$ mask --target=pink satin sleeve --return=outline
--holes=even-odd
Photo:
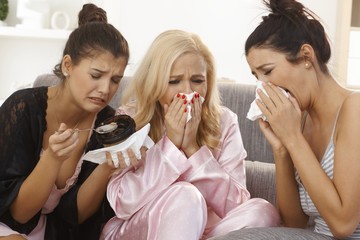
[[[184,181],[192,183],[198,188],[204,197],[208,205],[218,216],[222,218],[230,211],[242,203],[250,199],[250,195],[246,187],[245,160],[247,154],[244,148],[238,123],[237,115],[225,108],[224,109],[221,120],[222,133],[221,136],[221,147],[216,151],[210,151],[205,145],[196,153],[189,158],[191,166],[181,177]]]
[[[117,175],[114,175],[109,182],[107,192],[107,197],[111,206],[114,210],[118,218],[125,219],[123,220],[129,219],[132,215],[157,196],[161,192],[174,183],[184,171],[190,167],[190,164],[185,155],[165,136],[163,138],[146,152],[146,157],[142,167],[141,167],[135,171],[133,168],[129,168]]]

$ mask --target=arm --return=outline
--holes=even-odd
[[[360,94],[353,94],[344,101],[336,124],[336,128],[334,136],[334,159],[333,180],[325,173],[314,152],[300,131],[299,108],[297,103],[291,96],[289,101],[280,96],[274,98],[275,91],[268,95],[272,98],[272,102],[265,98],[264,102],[271,113],[267,113],[270,124],[274,132],[287,149],[294,165],[297,170],[302,182],[319,212],[326,222],[335,237],[343,238],[350,235],[355,229],[359,223],[360,219],[360,206],[355,203],[360,197],[360,187],[358,183],[360,179],[358,172],[360,171],[360,164],[358,160],[360,157],[360,150],[357,145],[359,141],[360,127],[357,120],[360,116],[360,98]],[[264,107],[262,112],[267,111]]]
[[[107,196],[109,201],[117,216],[122,219],[128,219],[137,211],[154,198],[165,189],[172,184],[177,181],[178,177],[190,166],[186,158],[170,140],[165,135],[161,140],[148,150],[145,157],[144,162],[136,171],[130,167],[118,174],[113,176],[108,185]]]
[[[356,109],[360,109],[360,95],[354,94],[344,101],[342,108],[340,112],[334,137],[334,160],[333,179],[330,179],[323,170],[312,150],[304,138],[300,137],[289,140],[288,148],[301,179],[311,198],[319,212],[326,222],[335,237],[342,238],[349,236],[353,232],[360,222],[360,206],[356,203],[360,196],[360,188],[359,184],[360,178],[359,174],[360,168],[360,150],[358,146],[360,139],[360,126],[357,120],[360,116],[360,112]],[[295,140],[299,144],[295,147],[292,145]]]
[[[201,191],[209,206],[222,218],[229,211],[243,202],[249,199],[250,195],[246,188],[245,165],[246,152],[243,146],[237,118],[237,116],[228,109],[224,109],[221,121],[221,145],[219,150],[212,153],[206,146],[202,146],[199,150],[188,159],[191,164],[191,168],[182,175],[181,178],[195,185]]]
[[[8,98],[0,108],[0,174],[1,178],[0,185],[0,221],[5,223],[10,227],[15,230],[22,233],[29,233],[37,224],[40,213],[40,209],[38,199],[33,199],[32,187],[36,182],[32,181],[29,175],[34,171],[35,165],[38,169],[45,166],[45,163],[38,163],[42,146],[42,135],[45,129],[45,120],[43,104],[45,100],[40,96],[34,97],[34,95],[44,93],[37,90],[20,90]],[[44,192],[40,193],[45,189],[40,189],[39,195],[44,198]],[[31,191],[31,197],[23,200]],[[23,193],[19,194],[21,188]],[[27,184],[23,183],[27,180]],[[46,185],[48,183],[40,183]],[[33,200],[30,203],[29,199]],[[18,204],[13,204],[17,201]],[[45,174],[46,177],[50,176]]]

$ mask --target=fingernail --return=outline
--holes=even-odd
[[[187,104],[187,100],[184,100],[184,104]]]
[[[177,98],[181,97],[180,96],[179,92],[177,95]]]
[[[191,103],[194,103],[194,99],[193,100],[192,98]]]
[[[182,95],[182,99],[185,99],[185,95]]]
[[[187,108],[185,108],[184,112],[187,112]]]

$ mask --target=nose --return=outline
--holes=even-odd
[[[110,90],[110,84],[111,80],[107,78],[102,79],[104,80],[99,81],[98,90],[98,92],[100,92],[104,94],[108,94]]]
[[[189,80],[187,81],[183,81],[185,82],[184,85],[184,90],[183,88],[184,93],[189,94],[187,93],[192,93],[193,91],[191,85],[191,81]]]

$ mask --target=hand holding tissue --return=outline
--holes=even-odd
[[[100,164],[106,162],[106,158],[105,153],[106,151],[110,152],[115,167],[119,167],[119,162],[117,156],[117,152],[121,152],[124,157],[125,161],[128,167],[130,164],[130,159],[128,155],[126,150],[130,148],[132,149],[137,159],[141,158],[140,147],[144,146],[148,148],[153,147],[154,143],[148,135],[150,129],[150,125],[149,123],[133,134],[128,138],[124,141],[116,145],[95,150],[87,152],[83,157],[83,159],[89,161]]]
[[[268,97],[268,95],[265,90],[261,81],[258,81],[256,85],[256,91],[255,98],[251,104],[249,110],[247,114],[247,118],[252,121],[254,121],[260,118],[262,118],[265,122],[266,120],[266,118],[258,106],[256,102],[256,99],[261,99],[257,92],[257,89],[261,89]],[[279,87],[278,88],[288,97],[289,95],[285,90]]]
[[[197,92],[193,91],[195,92],[193,92],[189,94],[181,93],[179,94],[184,95],[187,101],[187,112],[188,114],[187,119],[187,123],[191,118],[191,100],[192,100],[194,96]],[[201,103],[203,103],[205,99],[201,96],[200,95],[200,99]]]

